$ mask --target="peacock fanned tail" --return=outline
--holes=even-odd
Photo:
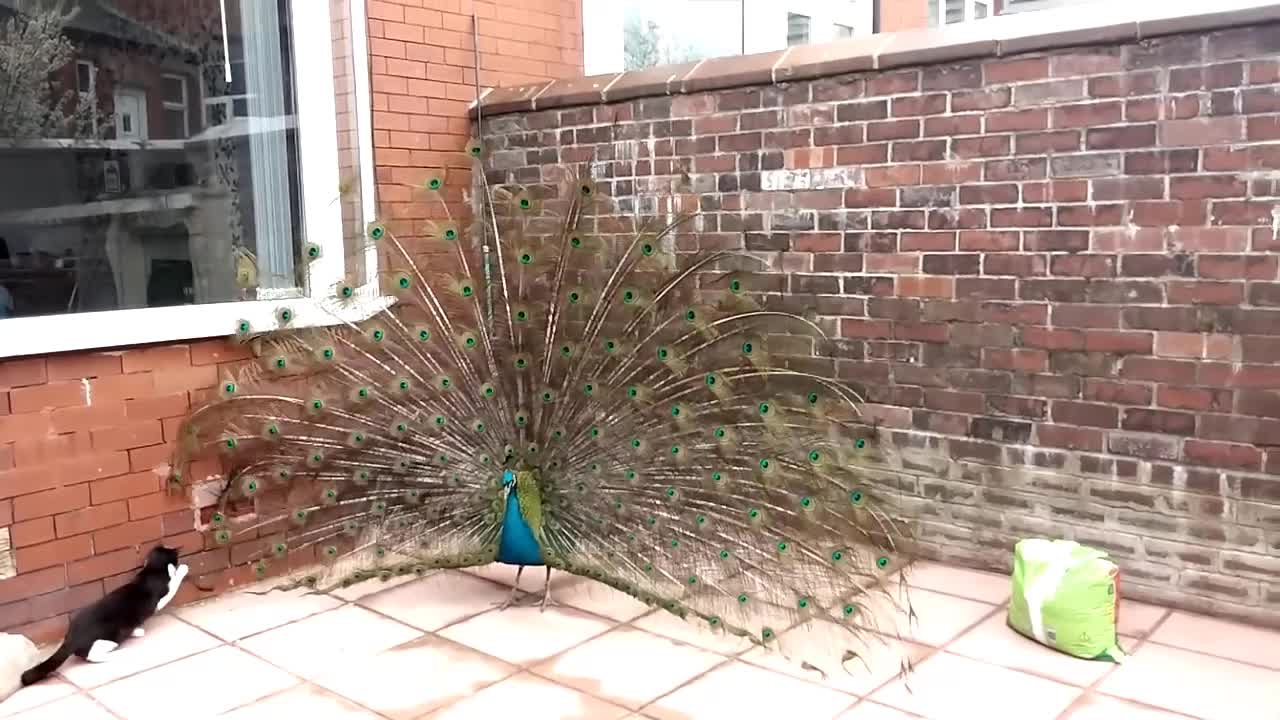
[[[366,234],[380,254],[381,287],[397,301],[365,322],[322,329],[293,329],[287,307],[277,313],[278,328],[236,327],[257,349],[257,362],[186,419],[178,469],[213,451],[222,454],[226,480],[209,521],[216,543],[248,543],[249,562],[260,577],[286,575],[286,587],[332,588],[372,578],[491,563],[498,555],[505,501],[503,470],[519,471],[519,504],[549,567],[593,579],[711,630],[739,636],[815,667],[842,665],[894,630],[880,625],[910,611],[898,569],[910,551],[910,524],[896,504],[899,487],[882,462],[893,451],[887,435],[862,417],[860,395],[832,377],[829,342],[817,322],[773,304],[760,260],[740,251],[675,252],[684,216],[645,221],[622,216],[587,177],[565,171],[563,182],[513,188],[477,181],[478,215],[469,233],[453,221],[434,223],[423,241],[403,242],[376,222]],[[351,282],[327,290],[334,307],[361,302]],[[437,196],[444,183],[431,177],[417,191]]]

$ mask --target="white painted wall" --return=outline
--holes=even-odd
[[[836,39],[836,24],[852,27],[856,35],[872,34],[872,0],[583,0],[585,70],[588,75],[624,70],[624,28],[628,18],[637,17],[644,24],[656,22],[668,47],[679,60],[687,50],[694,59],[778,50],[787,47],[788,13],[803,14],[811,19],[811,43],[823,43]]]

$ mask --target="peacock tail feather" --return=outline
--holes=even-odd
[[[431,224],[423,242],[402,241],[377,222],[366,233],[380,254],[381,286],[397,302],[365,322],[320,329],[291,327],[292,313],[282,306],[271,329],[238,325],[235,335],[254,344],[257,361],[186,418],[176,469],[218,452],[227,471],[209,522],[215,543],[248,543],[245,559],[260,577],[286,575],[287,587],[332,588],[372,578],[486,564],[498,558],[507,494],[503,471],[514,470],[519,507],[549,567],[591,578],[713,631],[737,635],[812,665],[843,664],[884,633],[885,607],[911,612],[897,570],[910,552],[911,528],[897,502],[897,478],[879,468],[894,451],[885,433],[863,417],[861,395],[811,361],[833,351],[818,321],[771,304],[761,260],[738,251],[677,252],[675,240],[690,218],[643,219],[624,217],[587,176],[565,171],[562,181],[518,188],[477,181],[477,215],[468,233],[453,219]],[[362,302],[350,282],[327,290],[334,306]],[[438,199],[445,183],[429,177],[418,191]]]

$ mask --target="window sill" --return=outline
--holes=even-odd
[[[377,295],[377,288],[371,285],[360,289],[351,303],[302,298],[285,301],[252,301],[123,310],[16,318],[0,320],[0,359],[75,351],[89,351],[157,343],[177,342],[231,336],[240,320],[247,320],[254,331],[267,331],[281,327],[274,314],[282,307],[288,307],[295,315],[290,328],[321,327],[362,321],[395,304],[394,297]]]

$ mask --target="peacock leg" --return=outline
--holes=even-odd
[[[515,583],[510,594],[504,601],[496,604],[499,611],[505,610],[515,604],[520,592],[519,586],[519,582],[524,566],[518,566]]]
[[[551,571],[551,566],[546,566],[546,576],[544,584],[544,590],[540,605],[540,612],[545,611],[548,606],[554,607],[559,606],[558,602],[552,600],[551,595],[550,581]]]

